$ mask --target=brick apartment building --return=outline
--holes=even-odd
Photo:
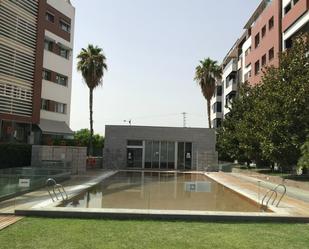
[[[222,65],[223,72],[221,81],[217,82],[217,89],[211,101],[212,107],[211,119],[214,128],[220,127],[222,121],[229,112],[231,103],[236,95],[239,87],[242,83],[247,82],[253,86],[259,83],[263,74],[263,67],[272,65],[279,66],[279,59],[278,54],[286,49],[290,48],[294,37],[301,33],[309,32],[309,0],[263,0],[254,12],[244,27],[244,33],[236,42],[223,60]]]

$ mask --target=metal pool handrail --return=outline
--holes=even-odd
[[[46,182],[47,190],[53,202],[56,200],[59,200],[57,192],[58,191],[60,195],[61,196],[63,201],[66,200],[68,200],[68,196],[64,188],[61,184],[57,184],[56,180],[52,178],[48,178]],[[54,194],[55,200],[54,199],[52,193]]]
[[[263,198],[261,203],[262,207],[266,206],[266,208],[274,195],[275,195],[275,197],[272,202],[271,205],[274,205],[277,199],[278,195],[278,188],[281,187],[283,188],[283,192],[280,197],[276,205],[276,207],[278,207],[281,201],[286,194],[287,190],[285,185],[284,184],[280,184],[275,187],[275,188],[268,191]],[[264,205],[264,201],[265,201],[267,197],[270,193],[272,193],[271,194],[268,199],[266,203],[266,205]]]

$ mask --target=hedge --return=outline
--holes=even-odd
[[[30,166],[31,164],[31,153],[32,147],[31,145],[23,144],[0,144],[0,168],[6,168],[23,167]]]

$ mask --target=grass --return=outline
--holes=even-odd
[[[166,248],[170,249],[175,248],[179,249],[184,248],[213,248],[244,249],[259,248],[302,249],[309,248],[309,224],[289,224],[267,223],[215,223],[193,222],[174,222],[152,221],[123,221],[101,220],[61,219],[26,218],[16,224],[0,232],[1,249],[10,249],[14,248],[31,249],[39,248],[40,249],[51,248],[64,249],[69,248],[80,249],[114,248],[120,249],[124,248],[137,249]]]

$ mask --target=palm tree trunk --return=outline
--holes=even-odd
[[[89,156],[92,156],[93,154],[93,90],[91,87],[89,90],[89,101],[90,117],[90,130],[89,147]]]
[[[211,104],[210,100],[207,100],[207,108],[208,120],[209,128],[212,128],[211,121],[211,107],[210,102]]]

